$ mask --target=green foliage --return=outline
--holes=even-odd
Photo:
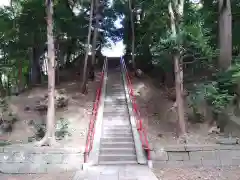
[[[0,147],[3,146],[11,145],[12,144],[8,141],[4,140],[0,140]]]
[[[205,86],[205,96],[208,103],[210,105],[213,107],[213,111],[217,113],[219,113],[224,112],[227,108],[230,102],[233,100],[234,96],[230,94],[228,90],[224,90],[220,88],[220,83],[218,82],[214,83],[212,83]],[[226,84],[225,84],[226,86],[228,85]]]
[[[69,129],[68,124],[69,126],[69,121],[63,118],[60,118],[59,122],[58,120],[56,126],[56,130],[55,134],[58,139],[62,139],[67,136],[71,136],[71,133],[69,133]]]
[[[60,118],[58,121],[57,119],[56,128],[55,134],[57,139],[60,140],[66,137],[67,136],[71,136],[71,133],[69,131],[69,126],[68,128],[69,122],[69,121],[63,118]],[[28,140],[30,142],[34,141],[35,140],[39,140],[43,138],[45,134],[46,130],[46,124],[44,123],[36,123],[36,122],[32,120],[30,123],[31,126],[32,124],[35,129],[35,135],[33,137],[29,137]]]
[[[196,92],[200,94],[202,93],[206,99],[207,103],[213,107],[213,111],[217,113],[220,113],[226,110],[227,108],[232,102],[237,95],[239,85],[240,75],[240,65],[237,60],[235,60],[235,64],[233,64],[231,68],[224,72],[221,71],[215,74],[215,81],[210,82],[203,85],[199,85],[195,90]]]

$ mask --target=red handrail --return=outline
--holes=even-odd
[[[147,159],[150,160],[151,160],[150,152],[149,141],[148,143],[147,133],[144,127],[143,128],[143,123],[138,106],[137,107],[136,99],[135,95],[134,95],[132,83],[124,61],[124,59],[121,59],[122,63],[121,63],[125,72],[125,74],[127,81],[127,85],[131,100],[132,105],[136,116],[136,123],[142,145],[142,146],[147,152]]]
[[[92,112],[92,115],[90,120],[88,133],[87,138],[85,149],[84,156],[84,163],[86,163],[90,152],[92,150],[92,146],[95,133],[95,122],[98,111],[99,104],[101,93],[103,82],[105,71],[106,65],[105,67],[106,59],[105,62],[103,66],[102,72],[101,73],[100,84],[97,90],[96,95],[96,96]]]

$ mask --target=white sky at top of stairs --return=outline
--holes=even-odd
[[[0,0],[0,7],[5,6],[9,6],[10,4],[10,0]]]

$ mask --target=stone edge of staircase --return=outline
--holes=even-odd
[[[92,150],[89,155],[89,162],[82,166],[84,170],[84,166],[86,167],[89,165],[96,165],[98,164],[98,160],[100,151],[100,145],[102,130],[102,128],[95,128],[94,140],[93,141]],[[108,73],[109,72],[105,71],[103,79],[103,83],[101,91],[102,92],[100,98],[99,106],[96,120],[95,127],[102,127],[103,120],[104,102],[105,95],[106,91],[106,82],[108,74]],[[107,65],[106,68],[107,70]]]
[[[144,149],[142,148],[142,144],[140,138],[136,125],[136,121],[134,116],[133,113],[132,103],[131,102],[129,93],[127,87],[126,78],[123,74],[123,69],[121,64],[121,73],[123,80],[124,88],[127,101],[127,103],[129,114],[130,121],[132,130],[133,136],[136,152],[137,158],[137,162],[140,164],[147,164],[147,159],[145,155]]]

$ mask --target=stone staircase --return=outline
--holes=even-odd
[[[102,133],[100,141],[100,151],[99,155],[98,162],[101,165],[137,164],[137,158],[134,141],[129,115],[124,86],[121,72],[119,68],[108,68],[108,74],[104,102],[104,106],[102,124]]]

